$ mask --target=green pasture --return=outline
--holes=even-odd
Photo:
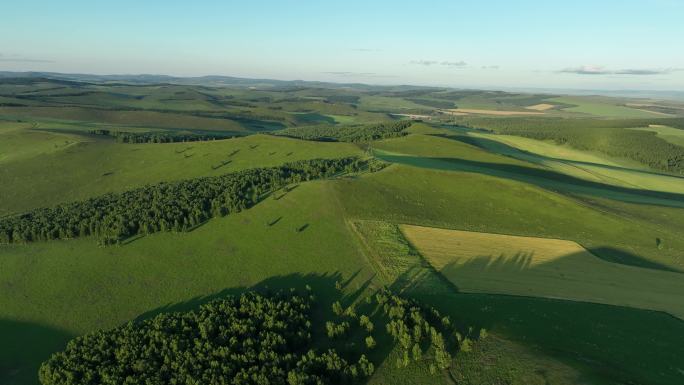
[[[334,158],[361,154],[361,150],[352,144],[340,143],[321,143],[302,141],[281,137],[258,135],[231,139],[202,142],[151,144],[123,144],[97,138],[66,139],[60,134],[48,134],[24,129],[16,132],[14,143],[31,149],[33,156],[13,161],[7,159],[0,168],[0,178],[7,183],[0,183],[0,215],[25,211],[33,208],[50,206],[58,203],[82,199],[110,192],[125,191],[145,184],[204,176],[219,175],[242,169],[267,166],[273,166],[292,161],[316,158]],[[38,146],[47,146],[48,152],[36,153]],[[39,134],[45,143],[33,140]],[[65,146],[63,140],[73,140],[72,144]],[[56,140],[58,147],[53,147]]]

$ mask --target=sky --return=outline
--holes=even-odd
[[[319,0],[165,1],[150,0],[84,1],[25,0],[4,2],[0,15],[0,71],[44,71],[97,74],[161,74],[181,76],[219,75],[290,80],[294,79],[379,84],[408,84],[474,88],[528,88],[684,90],[684,0],[591,0],[555,1],[510,0],[332,1]]]

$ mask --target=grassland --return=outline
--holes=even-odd
[[[684,147],[684,130],[660,125],[651,125],[649,127],[635,128],[632,129],[654,132],[661,138],[673,144]]]
[[[50,153],[62,150],[81,141],[83,139],[65,133],[61,135],[48,133],[35,130],[31,130],[32,125],[28,123],[4,122],[0,122],[0,164],[29,159],[42,154]]]
[[[480,340],[471,354],[459,354],[453,376],[467,383],[556,383],[585,383],[604,384],[629,383],[678,384],[682,377],[678,356],[684,340],[684,322],[664,313],[580,302],[519,296],[463,293],[437,271],[409,244],[396,224],[379,221],[359,221],[358,231],[376,264],[381,265],[395,277],[392,287],[440,307],[464,326],[477,325],[506,338],[507,342],[496,347]],[[472,361],[490,356],[489,365],[482,365],[482,361]],[[403,375],[412,379],[410,372]]]
[[[442,274],[464,292],[505,294],[551,298],[625,306],[667,312],[684,320],[684,274],[640,268],[607,262],[598,258],[576,243],[563,240],[471,232],[405,225],[400,227],[409,242]]]
[[[423,362],[400,369],[394,365],[401,352],[389,340],[379,343],[377,371],[368,384],[602,384],[680,385],[684,380],[684,321],[664,313],[615,305],[667,310],[681,317],[681,273],[684,268],[684,207],[680,179],[660,175],[643,165],[550,142],[422,123],[412,124],[406,136],[360,144],[315,142],[257,134],[261,132],[326,122],[331,128],[389,120],[391,114],[419,114],[440,122],[439,108],[534,112],[527,107],[552,104],[543,117],[466,117],[538,124],[554,128],[583,115],[586,124],[622,124],[611,117],[645,117],[642,127],[663,116],[627,106],[627,100],[433,88],[353,86],[338,88],[317,84],[262,81],[232,85],[133,84],[14,79],[0,83],[0,216],[110,192],[121,192],[150,183],[221,174],[252,167],[273,166],[296,160],[373,154],[395,164],[373,174],[300,184],[289,192],[283,191],[240,213],[210,220],[187,233],[164,232],[132,239],[118,246],[101,247],[91,238],[0,246],[0,292],[0,365],[0,384],[36,384],[35,367],[74,336],[167,311],[192,308],[213,297],[254,287],[314,286],[325,304],[342,295],[346,304],[357,302],[366,294],[384,285],[440,308],[463,330],[486,328],[491,336],[475,343],[471,352],[459,352],[450,371],[431,376]],[[86,134],[91,129],[235,134],[245,137],[205,142],[157,144],[118,144],[105,137]],[[453,237],[436,237],[435,232],[485,232],[466,246],[453,244]],[[406,228],[430,227],[429,243],[403,236],[399,223]],[[563,239],[565,251],[540,246],[540,237]],[[519,251],[495,234],[514,234]],[[655,127],[660,137],[677,133]],[[444,262],[444,266],[425,260],[431,256]],[[535,254],[516,258],[515,251]]]
[[[613,99],[602,97],[579,97],[566,96],[562,97],[552,98],[548,100],[553,103],[559,103],[568,105],[572,105],[572,107],[563,108],[563,111],[610,118],[637,118],[662,117],[663,115],[656,112],[652,112],[647,110],[632,108],[621,105]]]
[[[469,132],[468,137],[473,138],[473,143],[501,154],[532,163],[564,174],[582,179],[611,185],[643,190],[660,191],[680,194],[684,193],[684,180],[680,177],[654,172],[638,162],[627,159],[612,158],[604,154],[579,150],[566,145],[558,145],[552,142],[508,135],[498,135]]]
[[[0,246],[0,285],[5,295],[0,296],[2,314],[0,332],[5,345],[0,352],[3,369],[2,384],[25,384],[34,382],[37,366],[57,346],[63,345],[68,337],[99,329],[112,327],[151,312],[174,308],[174,304],[191,301],[229,289],[250,287],[268,279],[282,286],[301,285],[306,275],[332,276],[340,273],[345,280],[355,277],[349,289],[359,287],[371,276],[353,237],[347,230],[343,215],[332,194],[329,182],[304,183],[278,200],[270,199],[247,211],[220,219],[215,219],[190,233],[164,233],[145,237],[119,247],[100,248],[93,239]],[[36,331],[47,335],[50,345],[25,345]],[[30,306],[24,301],[18,298],[30,299]]]
[[[484,175],[474,172],[446,171],[402,165],[396,165],[378,173],[353,181],[341,181],[335,185],[340,195],[345,197],[343,203],[350,217],[464,230],[566,239],[578,242],[603,259],[644,267],[679,270],[684,267],[679,251],[684,247],[678,228],[654,227],[650,222],[596,209],[575,198],[562,195],[518,181]],[[664,245],[658,249],[657,239],[661,239]]]
[[[203,176],[218,175],[247,168],[278,165],[285,162],[316,158],[331,158],[361,154],[356,146],[349,144],[316,143],[272,136],[258,135],[241,138],[204,142],[157,144],[121,144],[99,138],[66,136],[72,139],[62,139],[65,135],[39,132],[24,128],[11,131],[13,145],[31,149],[33,156],[14,161],[6,160],[0,170],[0,178],[9,183],[0,184],[0,195],[4,196],[0,204],[0,215],[25,211],[33,208],[53,205],[57,203],[82,199],[110,192],[119,192],[151,183]],[[37,153],[40,146],[47,147],[49,151]],[[63,140],[72,140],[71,145],[65,146]]]

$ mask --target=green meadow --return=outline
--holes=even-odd
[[[627,106],[628,99],[407,87],[344,86],[280,82],[177,84],[22,79],[0,83],[0,221],[61,204],[181,180],[210,183],[202,178],[314,159],[375,158],[376,166],[363,172],[295,183],[273,192],[256,183],[244,189],[258,203],[224,216],[213,214],[181,233],[159,228],[106,246],[96,237],[61,233],[55,241],[0,243],[0,384],[38,384],[37,368],[74,338],[169,312],[191,310],[215,298],[256,290],[312,286],[320,304],[312,315],[317,322],[340,318],[331,304],[368,313],[373,320],[383,319],[382,306],[373,310],[365,299],[384,288],[442,312],[458,333],[444,336],[451,352],[449,364],[437,371],[426,357],[404,364],[407,350],[377,323],[377,347],[368,354],[376,369],[364,384],[637,384],[680,385],[684,380],[684,322],[681,318],[681,277],[684,271],[684,179],[675,167],[666,172],[636,158],[625,158],[514,132],[478,129],[439,111],[447,107],[519,111],[542,103],[556,104],[540,118],[491,116],[503,126],[534,124],[558,129],[574,119],[587,130],[607,127],[640,128],[669,143],[675,161],[681,121]],[[344,353],[358,353],[357,332],[330,343],[323,327],[313,330],[313,345],[321,349],[334,346]],[[173,143],[122,143],[96,130],[123,132],[133,137],[154,133],[190,139]],[[335,133],[306,140],[276,135],[286,127],[290,131]],[[360,125],[369,131],[352,142],[336,141]],[[424,121],[404,126],[396,114],[420,114]],[[191,141],[207,132],[235,138]],[[417,226],[433,230],[419,237],[406,231]],[[457,235],[465,231],[483,235],[461,242]],[[556,250],[539,239],[565,242]],[[378,131],[383,127],[400,127],[391,133]],[[209,201],[197,203],[211,213]],[[176,210],[174,204],[154,210]],[[519,242],[500,241],[514,235]]]

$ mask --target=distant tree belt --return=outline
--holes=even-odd
[[[102,244],[111,244],[134,235],[152,233],[160,231],[186,231],[214,216],[222,216],[249,208],[269,193],[293,183],[334,176],[341,173],[367,170],[372,171],[382,168],[385,164],[373,159],[348,158],[302,160],[277,167],[251,169],[214,177],[205,177],[173,182],[165,182],[116,194],[112,193],[82,201],[62,204],[52,208],[41,208],[19,215],[0,219],[0,243],[21,242],[71,238],[92,235],[97,236]]]
[[[81,104],[80,103],[64,103],[59,106],[47,105],[31,105],[19,104],[12,107],[41,108],[56,108],[69,107],[93,110],[110,111],[126,111],[153,112],[174,114],[187,115],[216,119],[243,120],[262,120],[284,122],[288,120],[285,117],[276,115],[251,113],[249,110],[244,110],[238,113],[234,112],[228,112],[224,110],[208,110],[204,111],[151,108],[140,108],[129,106],[96,106],[89,104]],[[12,98],[19,99],[46,102],[51,102],[48,100],[43,100],[43,97],[37,96],[11,95]],[[241,102],[228,100],[226,103],[232,106],[245,107],[255,107],[251,105],[242,105]],[[5,107],[10,107],[6,104]]]
[[[204,141],[226,139],[236,137],[236,135],[230,135],[217,133],[215,134],[187,134],[171,132],[127,132],[101,129],[89,130],[89,134],[109,136],[115,138],[117,142],[122,143],[170,143],[181,142]]]
[[[552,140],[558,144],[566,144],[581,150],[601,152],[610,156],[626,158],[637,161],[654,169],[675,173],[684,174],[684,148],[668,142],[658,137],[656,133],[647,131],[629,130],[624,128],[645,127],[652,124],[664,125],[684,129],[684,119],[679,118],[653,119],[620,119],[612,120],[590,119],[499,119],[478,118],[474,119],[460,119],[456,121],[467,127],[484,129],[495,133],[520,136],[541,140]]]
[[[112,330],[95,332],[72,340],[63,352],[55,353],[39,368],[39,380],[43,385],[196,384],[338,384],[359,382],[373,373],[374,367],[363,354],[356,363],[349,363],[332,348],[320,354],[310,348],[312,336],[311,314],[313,295],[309,293],[301,294],[294,292],[265,296],[251,292],[239,296],[217,300],[201,306],[197,311],[162,314],[145,321],[127,324]]]
[[[333,126],[329,125],[297,127],[285,129],[273,132],[274,135],[284,136],[307,140],[321,141],[360,142],[364,142],[407,135],[405,130],[411,126],[412,121],[402,120],[374,124],[343,126]]]

